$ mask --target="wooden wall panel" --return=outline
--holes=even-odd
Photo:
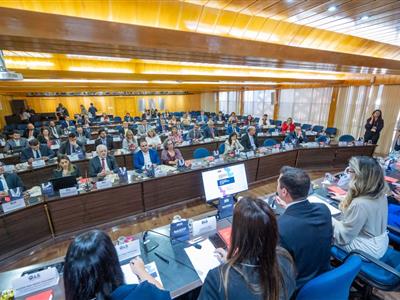
[[[12,113],[11,107],[10,103],[11,97],[9,96],[0,95],[0,127],[2,128],[6,125],[4,116],[11,115]]]

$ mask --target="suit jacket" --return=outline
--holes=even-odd
[[[41,157],[44,157],[53,158],[55,155],[54,151],[50,149],[47,145],[41,144],[40,145],[39,150],[41,154]],[[21,152],[21,159],[20,157],[21,162],[25,162],[29,160],[30,158],[34,158],[33,150],[30,147],[25,149]]]
[[[120,134],[121,135],[125,136],[125,129],[122,127],[118,129],[118,131]],[[128,126],[128,130],[129,130],[133,131],[132,127]]]
[[[278,218],[278,225],[280,241],[281,246],[290,253],[294,260],[298,274],[297,277],[297,289],[301,288],[306,282],[330,269],[330,252],[333,235],[333,231],[330,210],[323,204],[311,203],[307,200],[292,205],[287,208],[283,215]]]
[[[190,130],[187,134],[187,138],[191,140],[194,139],[203,139],[204,136],[203,135],[201,132],[201,130],[196,131],[192,129],[193,130]]]
[[[112,150],[114,147],[113,143],[113,139],[112,137],[107,135],[106,138],[106,145],[108,150]],[[95,141],[95,147],[96,147],[101,144],[102,144],[102,140],[99,138],[98,137]]]
[[[18,187],[22,187],[24,191],[25,189],[25,187],[21,179],[17,174],[13,173],[4,173],[4,177],[9,189],[13,189]]]
[[[215,137],[217,136],[217,132],[216,132],[215,128],[211,128],[207,126],[208,127],[204,129],[204,137],[207,138],[213,138],[212,133],[213,130],[214,136]]]
[[[133,160],[134,164],[133,168],[141,170],[143,168],[145,161],[144,163],[144,158],[143,153],[141,150],[133,154]],[[160,164],[160,159],[156,150],[150,149],[149,150],[150,158],[152,163],[155,164]]]
[[[80,142],[83,146],[86,145],[88,138],[89,140],[91,136],[89,132],[85,131],[82,134],[82,136],[79,136],[78,133],[76,133],[77,141]]]
[[[91,177],[95,177],[102,171],[102,167],[100,159],[98,156],[97,156],[89,160],[89,176]],[[108,155],[107,154],[106,161],[108,166],[110,170],[117,174],[118,171],[118,165],[116,160],[115,157]]]
[[[287,136],[291,139],[295,139],[296,141],[296,143],[307,143],[308,141],[308,139],[305,133],[305,132],[302,131],[302,135],[303,136],[299,137],[296,135],[296,132],[294,132]]]
[[[140,135],[147,135],[147,133],[151,128],[152,130],[152,126],[149,125],[148,124],[146,129],[143,125],[139,124],[141,125],[138,125],[137,129],[137,133]]]
[[[227,134],[229,135],[235,131],[240,137],[240,128],[238,127],[232,128],[234,127],[230,126],[227,128]]]
[[[59,125],[56,125],[56,126],[52,128],[53,127],[49,127],[49,129],[50,133],[54,135],[57,138],[55,135],[55,132],[58,136],[58,139],[63,133],[63,131]]]
[[[240,142],[241,142],[242,146],[243,146],[245,151],[249,151],[253,150],[253,149],[250,142],[249,134],[248,133],[244,135],[243,135]],[[258,149],[259,145],[258,140],[256,136],[257,135],[253,136],[254,142],[254,143]]]
[[[9,139],[6,143],[4,150],[7,151],[12,150],[16,148],[17,148],[15,141],[13,139]],[[18,147],[24,148],[28,147],[28,141],[24,138],[20,138],[20,146]]]
[[[23,137],[28,139],[29,137],[29,131],[27,128],[24,132]],[[33,131],[33,136],[36,138],[38,134],[35,128]]]
[[[59,154],[64,154],[69,155],[73,154],[71,152],[71,146],[69,140],[62,142],[59,149]],[[77,141],[77,146],[79,147],[76,147],[76,151],[80,149],[81,149],[82,152],[85,153],[85,148],[83,144],[79,141]]]
[[[197,118],[197,122],[202,122],[206,123],[208,120],[208,118],[205,114],[204,116],[204,120],[202,120],[202,116],[200,114]]]

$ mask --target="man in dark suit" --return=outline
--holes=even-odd
[[[108,156],[108,151],[106,146],[102,144],[98,144],[96,148],[97,156],[92,158],[89,162],[89,176],[92,177],[104,177],[109,174],[118,172],[118,165],[115,158],[113,156],[109,155]]]
[[[203,139],[204,137],[200,129],[200,127],[196,122],[194,125],[194,128],[190,130],[187,134],[187,139],[194,141],[192,142],[197,142]]]
[[[277,188],[277,203],[286,208],[285,212],[278,218],[278,225],[280,241],[280,245],[288,251],[294,260],[298,274],[296,281],[296,288],[299,289],[310,280],[330,269],[330,251],[332,242],[333,232],[330,210],[324,204],[316,203],[310,203],[307,199],[310,187],[310,178],[306,172],[300,169],[289,167],[283,167],[281,170]]]
[[[59,125],[56,125],[54,121],[50,121],[49,124],[49,130],[52,135],[57,139],[59,139],[63,133],[63,131]]]
[[[249,128],[248,126],[247,132],[246,134],[242,136],[241,141],[240,141],[246,152],[247,151],[256,150],[259,146],[258,140],[256,134],[256,129],[254,126],[250,126]]]
[[[24,185],[21,179],[17,174],[13,173],[5,173],[4,168],[4,166],[2,162],[0,162],[0,197],[3,197],[8,195],[8,190],[10,189],[14,189],[18,187],[22,187],[23,191],[25,189]]]
[[[25,148],[28,147],[28,143],[27,139],[23,138],[21,138],[20,132],[16,130],[13,133],[12,138],[7,141],[5,146],[4,149],[6,151],[12,150],[16,150],[20,151]]]
[[[106,130],[102,128],[98,131],[98,135],[99,135],[95,142],[95,146],[97,147],[98,145],[102,144],[106,146],[108,150],[112,150],[114,148],[113,143],[113,138],[107,134]]]
[[[121,134],[124,138],[125,136],[127,131],[132,129],[129,128],[129,123],[126,121],[125,120],[122,124],[122,127],[120,128],[119,129],[120,136]]]
[[[35,126],[31,123],[30,122],[27,126],[27,127],[24,133],[23,137],[29,140],[36,138],[38,134],[36,130],[35,131]]]
[[[29,147],[25,149],[21,152],[21,162],[27,162],[32,165],[33,160],[37,159],[41,159],[45,161],[54,157],[56,155],[55,154],[48,146],[44,144],[40,144],[38,140],[37,139],[33,139],[29,141]]]
[[[207,125],[208,125],[204,130],[204,137],[207,138],[215,138],[216,136],[216,131],[214,127],[214,122],[210,120],[211,121],[208,121]]]
[[[65,155],[77,154],[81,153],[84,154],[85,152],[85,148],[83,144],[77,140],[77,137],[75,133],[70,133],[68,137],[68,140],[64,142],[60,145],[59,154],[67,154]]]

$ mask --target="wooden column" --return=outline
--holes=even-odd
[[[218,113],[219,111],[219,92],[215,92],[216,103],[215,104],[215,112]]]
[[[333,90],[332,95],[329,112],[328,118],[327,127],[334,127],[335,116],[336,110],[339,87],[334,87]]]
[[[238,93],[239,101],[239,115],[243,115],[244,111],[244,92],[245,91],[241,90],[236,93]]]
[[[274,103],[274,107],[273,120],[277,120],[279,115],[279,106],[280,94],[281,90],[280,89],[276,89],[275,92]]]

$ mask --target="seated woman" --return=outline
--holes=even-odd
[[[47,144],[48,148],[49,147],[53,144],[52,141],[53,140],[55,139],[53,135],[52,135],[47,127],[42,127],[41,129],[41,133],[39,134],[37,138],[40,144]]]
[[[136,151],[138,148],[138,144],[137,140],[132,131],[133,130],[127,130],[124,138],[122,142],[122,148],[126,150],[128,150],[132,152]]]
[[[105,113],[103,113],[100,119],[100,122],[103,123],[110,123],[110,119],[108,115]]]
[[[156,149],[160,147],[162,143],[160,138],[156,133],[154,129],[150,129],[149,131],[148,129],[146,140],[149,147]]]
[[[168,121],[169,126],[175,126],[177,122],[177,119],[174,114],[171,119],[169,121],[169,123]]]
[[[233,123],[238,123],[238,119],[235,112],[231,112],[231,113],[228,119],[228,123],[232,124]]]
[[[339,221],[333,218],[334,236],[334,243],[349,252],[353,250],[361,250],[374,257],[380,259],[385,253],[388,246],[388,236],[386,231],[388,215],[388,205],[385,193],[389,191],[385,182],[382,168],[377,161],[370,157],[362,156],[350,158],[348,171],[351,176],[347,193],[344,199],[340,204],[340,207],[343,212],[343,218]]]
[[[177,128],[178,127],[174,127],[176,126],[172,127],[170,136],[168,138],[175,144],[181,144],[183,141],[182,135],[180,133]]]
[[[223,264],[216,268],[209,271],[200,293],[198,300],[219,299],[244,299],[248,300],[269,299],[290,299],[295,289],[295,273],[293,264],[290,254],[282,248],[278,247],[278,228],[275,215],[267,203],[259,199],[245,197],[240,200],[235,207],[232,226],[231,245],[227,254],[224,250],[219,248],[216,252]]]
[[[294,132],[295,128],[295,124],[293,123],[293,119],[289,117],[282,125],[281,130],[283,134],[286,133],[290,133]]]
[[[164,143],[164,149],[161,154],[161,160],[163,164],[170,165],[176,165],[179,159],[183,159],[182,155],[180,151],[174,147],[174,143],[171,140],[167,139]]]
[[[70,300],[107,299],[114,300],[145,299],[154,300],[170,300],[169,292],[162,290],[162,285],[149,274],[145,269],[143,261],[139,258],[132,259],[129,265],[132,272],[138,276],[141,283],[137,284],[128,285],[124,283],[124,274],[121,268],[116,250],[109,236],[105,233],[99,230],[92,230],[79,235],[72,242],[69,247],[65,258],[64,275],[65,300]]]
[[[224,145],[225,145],[224,153],[222,154],[227,155],[231,153],[232,153],[237,150],[242,151],[244,150],[244,148],[241,144],[238,139],[238,136],[236,132],[232,132],[229,136],[229,138],[225,141]]]
[[[191,120],[191,119],[188,115],[187,113],[184,113],[181,119],[181,122],[183,126],[190,126]]]
[[[255,120],[254,119],[252,115],[248,115],[246,119],[244,121],[244,125],[249,126],[254,125]]]
[[[68,156],[64,154],[62,154],[58,156],[57,160],[58,164],[57,167],[58,168],[53,171],[53,178],[59,178],[69,176],[73,176],[77,178],[81,177],[81,175],[80,171],[78,167],[72,164]]]

